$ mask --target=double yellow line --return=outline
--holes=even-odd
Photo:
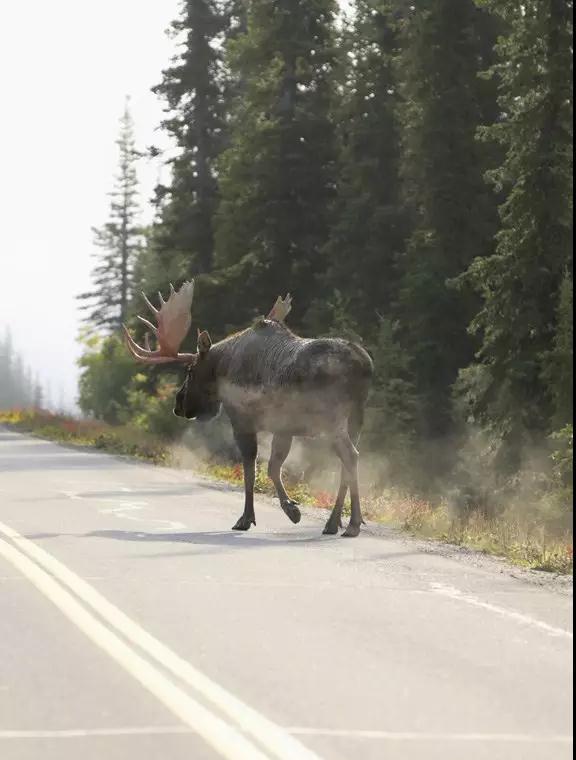
[[[50,554],[0,521],[0,554],[19,571],[99,648],[105,652],[226,760],[321,760],[318,756],[281,728],[210,679],[150,634],[81,578]],[[176,681],[189,687],[195,696],[184,690]],[[166,675],[167,670],[177,681]]]

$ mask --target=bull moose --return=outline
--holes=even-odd
[[[223,406],[230,420],[243,463],[245,495],[244,512],[234,526],[233,530],[246,531],[255,523],[254,490],[258,432],[269,432],[273,436],[268,471],[283,510],[293,523],[299,523],[301,516],[298,504],[288,496],[282,480],[281,468],[289,453],[294,436],[310,437],[327,436],[341,461],[341,479],[335,505],[324,529],[324,534],[336,534],[342,526],[342,510],[349,486],[351,497],[351,517],[343,536],[356,537],[363,522],[359,497],[357,444],[373,371],[372,360],[363,348],[347,340],[336,338],[305,339],[296,335],[283,323],[291,307],[291,297],[279,298],[266,318],[260,318],[250,327],[213,344],[207,331],[198,332],[197,353],[180,353],[179,348],[190,328],[194,284],[193,280],[183,284],[178,292],[170,285],[170,296],[166,302],[161,295],[158,309],[143,295],[156,321],[156,326],[143,317],[139,317],[157,338],[157,348],[152,349],[147,335],[144,348],[137,344],[124,325],[127,346],[135,359],[146,364],[180,363],[186,365],[186,378],[176,397],[174,412],[179,417],[201,420],[214,419]]]

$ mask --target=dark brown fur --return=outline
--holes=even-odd
[[[273,434],[272,449],[268,472],[275,485],[282,507],[293,522],[301,520],[298,507],[287,495],[281,480],[281,467],[289,452],[293,436],[328,436],[342,462],[341,484],[335,506],[325,528],[324,533],[336,533],[341,525],[342,509],[348,486],[351,493],[351,519],[344,536],[356,536],[363,521],[359,501],[357,468],[358,454],[356,447],[373,372],[372,361],[364,349],[349,341],[333,338],[305,339],[293,334],[283,323],[262,319],[248,329],[213,345],[206,332],[200,335],[197,361],[189,368],[185,382],[177,395],[174,413],[180,416],[205,420],[215,417],[222,405],[231,421],[244,464],[245,488],[245,510],[234,529],[247,530],[255,521],[253,495],[258,432],[265,431]]]

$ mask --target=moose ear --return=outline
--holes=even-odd
[[[199,332],[198,330],[197,349],[198,352],[201,356],[207,354],[210,349],[212,345],[212,342],[208,332],[206,331]]]

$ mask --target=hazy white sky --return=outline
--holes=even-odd
[[[115,143],[125,95],[131,95],[138,146],[166,143],[156,129],[162,116],[161,104],[150,91],[174,51],[174,43],[163,34],[170,21],[178,15],[179,0],[100,0],[96,3],[83,3],[76,0],[26,0],[0,3],[0,261],[0,330],[10,324],[16,347],[45,384],[49,383],[56,403],[62,393],[68,406],[76,396],[79,314],[74,296],[88,287],[93,252],[91,228],[105,222],[117,156]],[[158,177],[158,166],[141,164],[140,175],[144,206]]]

